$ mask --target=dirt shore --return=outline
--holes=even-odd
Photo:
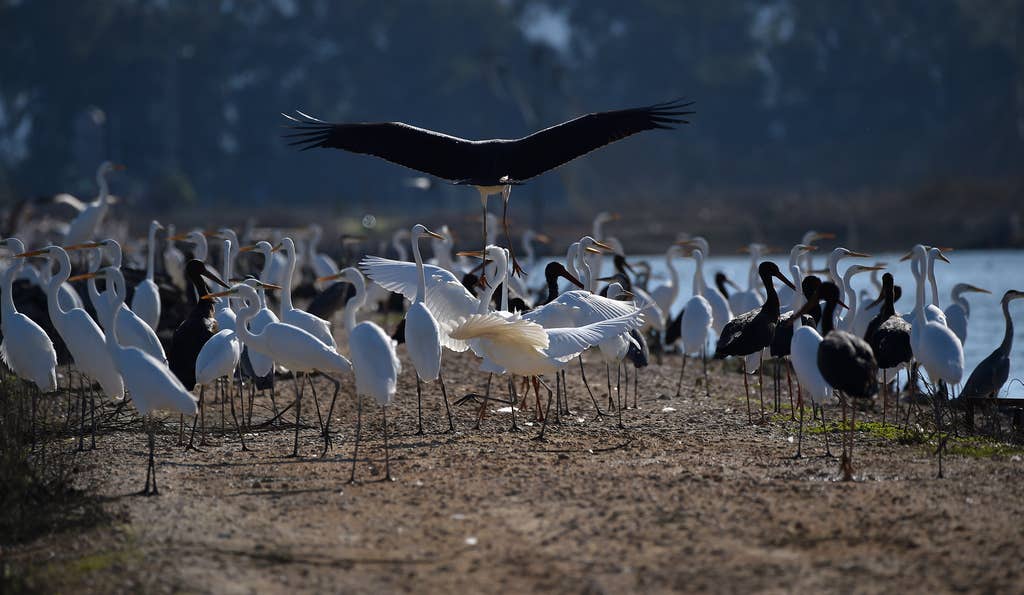
[[[626,429],[618,429],[615,416],[598,418],[573,366],[568,377],[572,414],[547,428],[546,441],[531,440],[539,430],[531,407],[517,413],[523,431],[509,432],[510,415],[494,407],[475,431],[476,404],[455,406],[457,432],[449,435],[438,388],[424,384],[425,435],[416,435],[416,390],[410,366],[405,368],[398,400],[388,413],[393,482],[384,481],[381,410],[367,402],[355,484],[348,484],[356,413],[352,379],[345,379],[332,422],[334,447],[324,458],[313,399],[305,398],[299,458],[292,458],[293,411],[284,413],[282,426],[257,427],[272,416],[269,397],[259,396],[244,453],[233,431],[221,436],[219,403],[207,409],[210,443],[199,452],[178,447],[177,416],[166,416],[157,440],[158,497],[137,497],[145,475],[146,440],[140,424],[99,436],[96,450],[80,455],[83,485],[99,498],[104,519],[84,527],[73,526],[2,551],[7,571],[23,589],[68,592],[467,592],[868,591],[1018,591],[1024,584],[1024,565],[1018,560],[1024,541],[1024,460],[1013,448],[982,456],[948,455],[945,479],[936,479],[937,464],[926,444],[900,444],[874,432],[858,432],[855,452],[856,482],[841,482],[838,461],[824,456],[823,434],[805,434],[803,458],[793,459],[797,427],[785,409],[761,424],[748,425],[741,376],[713,362],[710,399],[696,383],[701,366],[689,365],[681,397],[674,397],[679,363],[676,356],[642,371],[638,406],[621,412]],[[482,391],[485,379],[471,357],[446,355],[446,379],[451,398]],[[607,408],[604,366],[593,360],[587,370],[602,408]],[[281,408],[293,399],[292,381],[279,379],[275,403]],[[317,381],[322,408],[329,399],[328,383]],[[504,395],[505,380],[494,379],[494,395]]]

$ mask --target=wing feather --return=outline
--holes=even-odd
[[[549,345],[546,351],[548,355],[560,360],[565,361],[610,338],[621,335],[641,326],[643,322],[643,316],[638,310],[626,315],[593,323],[577,328],[560,328],[547,330]]]

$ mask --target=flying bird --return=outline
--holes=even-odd
[[[342,149],[350,152],[373,155],[394,163],[458,184],[475,186],[478,190],[485,215],[487,196],[501,193],[504,201],[504,227],[508,237],[507,210],[511,186],[520,184],[592,151],[640,132],[656,129],[673,129],[676,125],[689,123],[685,116],[695,113],[687,109],[693,103],[675,100],[649,106],[587,114],[517,139],[469,140],[399,122],[357,123],[329,123],[297,111],[295,116],[282,114],[291,121],[290,132],[284,135],[293,145],[305,150],[317,147]],[[522,271],[515,263],[513,254],[514,271]],[[486,239],[486,216],[483,230]]]

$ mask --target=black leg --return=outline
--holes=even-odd
[[[512,419],[512,425],[509,431],[517,432],[521,429],[517,426],[515,414],[515,408],[518,398],[515,388],[513,375],[509,375],[508,383],[509,401]]]
[[[422,422],[422,405],[421,384],[421,380],[418,373],[414,369],[414,374],[416,379],[417,401],[417,413],[418,429],[415,435],[423,435],[424,433]]]
[[[325,376],[334,384],[334,391],[325,421],[323,430],[324,448],[321,456],[324,456],[329,450],[331,446],[330,429],[330,425],[337,396],[340,389],[340,381],[330,376]]]
[[[590,387],[586,377],[584,367],[581,356],[577,357],[579,362],[581,375],[582,380],[589,395],[592,400],[594,406],[597,413],[598,417],[603,417],[605,414],[601,411],[594,395]]]
[[[542,427],[541,431],[538,436],[535,437],[534,440],[542,441],[545,440],[545,434],[546,428],[550,413],[550,409],[552,401],[552,392],[549,386],[545,384],[548,394],[547,404],[545,410],[544,419],[542,423]]]
[[[752,423],[752,415],[750,398],[749,389],[749,384],[748,375],[745,369],[745,365],[744,364],[743,374],[747,408],[748,418],[748,425]]]
[[[679,397],[681,394],[681,388],[683,381],[684,376],[687,357],[685,352],[681,350],[681,369],[677,384],[677,390],[674,396]]]
[[[302,390],[298,389],[296,394],[295,409],[296,410],[293,449],[292,457],[298,457],[299,439],[299,433],[301,421],[301,414]]]
[[[448,432],[452,433],[456,432],[454,427],[452,414],[450,408],[449,400],[447,396],[446,386],[443,378],[443,374],[439,370],[438,382],[440,385],[449,425]]]

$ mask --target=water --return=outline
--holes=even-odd
[[[993,294],[971,293],[964,294],[971,307],[965,351],[965,379],[979,362],[996,348],[1002,340],[1005,326],[999,301],[1007,289],[1024,290],[1024,251],[998,250],[994,251],[956,251],[945,254],[952,263],[935,262],[935,274],[939,289],[939,305],[943,310],[952,303],[950,291],[955,283],[962,282],[990,290]],[[893,274],[896,284],[903,287],[903,296],[896,304],[897,311],[903,313],[913,309],[915,287],[908,262],[898,262],[901,254],[882,253],[867,259],[846,259],[840,262],[840,271],[844,271],[848,265],[857,263],[870,265],[880,261],[888,263],[887,271]],[[1015,323],[1014,345],[1011,354],[1010,382],[1004,388],[1000,396],[1024,396],[1024,386],[1012,379],[1024,379],[1024,299],[1011,302],[1010,311]],[[741,255],[731,256],[713,256],[705,261],[705,278],[711,284],[715,272],[721,271],[742,288],[746,289],[750,259]],[[674,315],[691,295],[694,260],[687,258],[674,258],[673,263],[680,276],[681,291],[672,310]],[[664,255],[629,257],[631,264],[645,259],[652,265],[652,278],[647,287],[655,288],[668,277]],[[855,290],[867,289],[874,299],[878,293],[870,282],[869,273],[863,273],[852,279]],[[788,276],[788,254],[770,256]],[[824,268],[826,254],[814,254],[814,268]],[[608,275],[613,269],[609,259],[602,269]],[[926,299],[931,299],[929,287],[926,291]]]

